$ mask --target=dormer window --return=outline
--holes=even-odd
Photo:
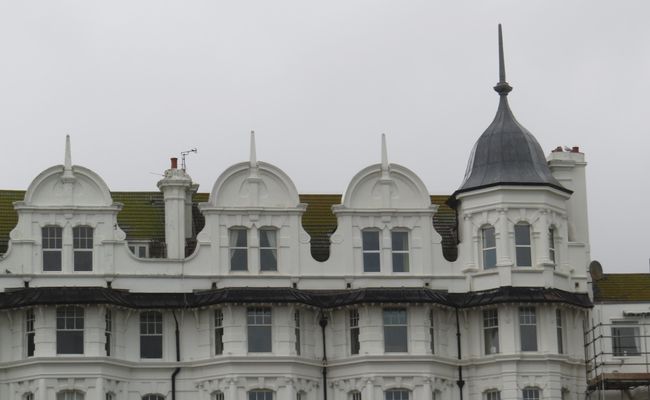
[[[277,271],[277,231],[272,228],[261,228],[259,231],[260,248],[259,246],[260,256],[260,271]]]
[[[527,223],[519,223],[515,225],[515,244],[516,266],[521,267],[528,267],[532,266],[531,245],[530,225]]]
[[[43,264],[43,271],[62,271],[62,228],[58,226],[47,226],[42,228],[42,242]]]
[[[78,226],[73,228],[74,271],[92,271],[93,257],[93,228],[88,226]]]
[[[392,252],[393,272],[409,272],[409,240],[407,231],[391,231],[392,247]]]
[[[496,255],[496,249],[495,230],[493,226],[486,226],[481,229],[482,249],[481,248],[482,256],[483,268],[487,269],[496,267],[497,256]]]
[[[380,272],[380,243],[379,236],[380,232],[376,230],[364,230],[362,233],[362,244],[363,260],[364,272]]]
[[[248,271],[248,263],[247,254],[248,250],[247,233],[247,228],[232,228],[229,230],[230,242],[230,263],[231,271]]]

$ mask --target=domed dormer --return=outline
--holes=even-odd
[[[251,132],[250,153],[249,161],[236,164],[225,170],[215,182],[208,202],[200,204],[200,210],[205,214],[206,226],[197,240],[217,244],[220,273],[247,274],[253,272],[286,272],[298,264],[297,257],[300,238],[306,236],[299,221],[306,208],[306,204],[301,204],[295,185],[283,171],[274,165],[257,160],[254,132]]]
[[[344,194],[342,204],[333,207],[333,211],[338,220],[338,228],[332,239],[334,248],[332,252],[334,257],[339,256],[347,264],[354,263],[349,268],[356,274],[374,273],[389,274],[417,273],[431,272],[432,243],[439,247],[440,237],[433,229],[432,218],[437,209],[437,205],[432,205],[430,196],[426,187],[419,177],[406,167],[388,162],[385,135],[382,135],[382,148],[381,163],[372,165],[362,170],[354,176]]]
[[[24,200],[13,203],[18,215],[18,225],[10,232],[11,258],[13,252],[29,252],[34,258],[26,273],[78,273],[101,272],[99,252],[103,241],[123,240],[125,235],[117,226],[117,214],[121,209],[122,205],[113,201],[107,185],[99,175],[85,167],[72,165],[70,139],[67,135],[64,164],[51,167],[39,174],[32,182],[26,192]]]
[[[476,143],[471,153],[462,185],[453,193],[448,203],[458,211],[460,245],[459,250],[459,260],[465,272],[499,272],[499,279],[490,281],[487,287],[479,286],[484,289],[497,285],[505,286],[516,284],[524,286],[554,285],[553,270],[568,270],[566,204],[572,191],[562,186],[552,174],[541,147],[533,135],[516,120],[510,108],[507,97],[512,88],[506,80],[501,26],[499,24],[499,81],[493,89],[500,95],[499,104],[495,118]],[[510,267],[519,272],[548,270],[542,279],[530,273],[516,277],[510,273]]]

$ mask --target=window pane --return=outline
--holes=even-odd
[[[231,229],[231,247],[247,247],[247,230],[245,229]]]
[[[392,253],[393,267],[393,272],[409,272],[409,253]]]
[[[383,311],[384,327],[384,336],[385,352],[408,352],[408,347],[406,310],[402,309],[386,309]]]
[[[638,327],[611,327],[612,337],[612,344],[614,356],[640,356],[640,331]]]
[[[521,307],[519,310],[520,338],[522,351],[537,351],[537,338],[536,315],[536,309],[533,307]]]
[[[409,392],[406,390],[389,390],[385,392],[385,400],[408,400],[409,398]]]
[[[408,232],[396,231],[391,232],[392,240],[392,250],[397,251],[409,251],[408,240]]]
[[[483,240],[483,248],[491,248],[496,247],[495,234],[495,229],[492,227],[485,227],[487,228],[483,228],[482,232]]]
[[[231,270],[236,271],[247,271],[247,249],[230,249],[231,265]]]
[[[260,249],[260,269],[263,271],[277,271],[277,249]]]
[[[379,231],[363,231],[362,234],[363,250],[380,250],[379,243]]]
[[[150,335],[146,336],[140,336],[140,342],[141,358],[150,359],[157,359],[162,358],[162,335]]]
[[[532,266],[531,253],[531,248],[529,247],[517,247],[516,250],[516,256],[517,266]]]
[[[61,257],[61,250],[55,251],[47,251],[43,250],[43,271],[61,271],[61,264],[62,266]]]
[[[484,268],[491,268],[496,267],[497,260],[496,259],[496,249],[487,249],[489,250],[484,250]]]
[[[364,267],[364,272],[380,272],[380,253],[363,253]]]
[[[88,251],[74,251],[74,271],[92,271],[92,252]]]
[[[248,400],[273,400],[273,392],[265,390],[262,391],[258,390],[253,390],[248,393]]]
[[[515,227],[515,245],[531,245],[530,238],[530,225],[526,224],[516,224]]]
[[[248,326],[248,352],[271,352],[272,348],[271,327],[269,326]]]
[[[84,350],[83,341],[83,331],[78,331],[57,331],[57,354],[83,354]]]
[[[523,396],[523,400],[539,400],[540,398],[540,392],[538,388],[524,388],[522,392]]]

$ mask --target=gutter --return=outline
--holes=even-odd
[[[172,313],[175,323],[175,336],[176,358],[176,363],[180,362],[180,339],[179,326],[178,321],[173,310]],[[179,373],[181,369],[180,366],[177,366],[171,376],[171,399],[176,400],[176,378]]]
[[[319,324],[321,328],[322,334],[323,353],[322,362],[323,389],[323,400],[327,400],[327,364],[326,341],[326,327],[328,323],[328,320],[323,311],[321,309],[321,317],[319,321]]]
[[[463,400],[463,389],[465,382],[463,379],[463,374],[462,365],[460,364],[461,358],[461,337],[459,319],[459,310],[460,309],[456,308],[456,326],[457,348],[457,359],[459,360],[458,371],[458,379],[456,382],[459,389],[459,400]]]

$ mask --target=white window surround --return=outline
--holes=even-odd
[[[521,221],[514,225],[515,259],[515,266],[520,267],[533,267],[532,259],[533,261],[532,246],[532,227],[527,221]]]
[[[144,311],[140,313],[139,325],[140,339],[140,359],[163,359],[163,316],[161,312],[157,311]]]
[[[248,251],[249,242],[248,235],[248,229],[244,227],[232,227],[228,229],[229,243],[229,267],[230,271],[235,271],[237,272],[249,270]]]
[[[73,270],[76,271],[88,272],[93,270],[93,256],[94,230],[91,226],[84,225],[73,226],[72,233],[73,231]]]
[[[638,326],[636,321],[612,321],[611,332],[612,355],[615,357],[635,357],[641,355],[642,347],[642,342],[640,326]]]
[[[483,338],[484,354],[489,355],[494,354],[498,354],[500,351],[499,324],[498,309],[494,308],[483,310],[482,315]]]
[[[410,235],[409,231],[403,228],[396,228],[391,230],[391,242],[392,264],[392,271],[400,273],[410,271]]]
[[[85,311],[82,307],[76,306],[60,306],[56,308],[56,347],[57,355],[76,354],[74,355],[84,354],[84,317]]]
[[[149,258],[149,254],[150,242],[141,241],[128,241],[128,247],[131,252],[135,257],[140,258]]]
[[[382,238],[381,240],[382,233],[380,230],[372,228],[373,229],[364,229],[361,231],[362,243],[362,254],[363,272],[381,272],[381,246]]]

